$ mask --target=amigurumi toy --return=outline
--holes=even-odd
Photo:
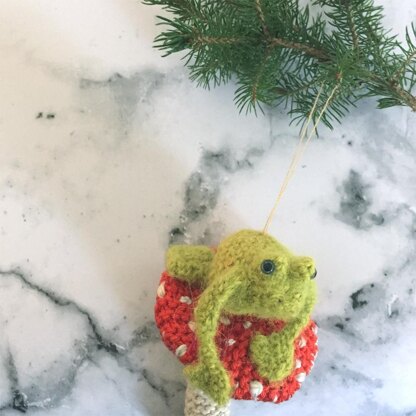
[[[288,400],[300,386],[313,366],[317,351],[317,328],[310,315],[316,300],[315,265],[312,258],[296,256],[270,235],[253,230],[242,230],[223,240],[216,249],[202,246],[172,245],[167,252],[166,271],[162,275],[158,290],[155,311],[156,322],[165,344],[186,366],[184,370],[188,383],[185,408],[186,416],[219,415],[229,415],[228,404],[230,398],[279,402]]]

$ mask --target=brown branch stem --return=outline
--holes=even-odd
[[[347,7],[347,17],[348,23],[351,33],[353,46],[354,50],[358,50],[359,46],[359,42],[357,33],[355,25],[352,17],[351,10],[351,6],[350,3]]]
[[[416,97],[406,90],[401,87],[394,79],[387,80],[377,75],[370,73],[367,80],[363,80],[371,83],[375,83],[391,91],[395,95],[396,95],[401,102],[406,106],[410,107],[412,111],[416,112]]]
[[[416,50],[412,53],[410,54],[400,67],[393,75],[392,79],[395,80],[397,80],[400,76],[404,74],[406,70],[406,67],[410,64],[412,60],[416,58]]]
[[[328,61],[329,57],[325,51],[312,47],[308,45],[297,42],[290,41],[285,39],[275,37],[270,39],[268,43],[268,47],[272,48],[277,46],[297,50],[305,54],[323,61]],[[247,39],[240,37],[242,38],[232,37],[222,37],[210,36],[198,35],[191,40],[192,45],[197,45],[201,46],[208,45],[221,44],[223,45],[228,44],[230,45],[235,44],[242,43]]]
[[[266,24],[265,18],[261,4],[261,0],[255,0],[255,5],[258,16],[261,23],[264,35],[268,38],[270,38],[270,32]]]
[[[308,45],[279,38],[272,38],[270,41],[270,47],[278,46],[290,49],[294,49],[304,53],[310,56],[318,59],[322,61],[329,61],[329,55],[325,51],[312,47]]]
[[[402,88],[397,84],[395,83],[391,83],[391,87],[394,92],[398,95],[403,103],[412,109],[412,111],[416,112],[416,97],[414,96],[410,93]]]
[[[221,37],[211,36],[197,35],[196,37],[191,39],[191,44],[195,46],[216,45],[229,45],[236,44],[244,42],[244,38],[230,37]]]
[[[270,49],[267,49],[263,59],[260,65],[259,66],[257,73],[255,77],[252,89],[252,102],[255,102],[257,99],[257,91],[259,83],[265,67],[267,61],[270,55]]]

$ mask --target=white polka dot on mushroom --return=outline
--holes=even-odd
[[[187,352],[187,346],[184,344],[180,345],[180,346],[176,348],[175,352],[176,356],[181,357]]]
[[[192,299],[190,297],[186,296],[181,296],[180,298],[180,302],[183,303],[185,303],[189,305],[192,303]]]
[[[307,375],[303,372],[296,375],[296,380],[301,383],[305,380],[306,376]]]
[[[221,323],[225,325],[230,325],[231,322],[229,318],[227,317],[221,317],[220,320]]]
[[[162,282],[159,286],[157,290],[157,293],[158,297],[164,297],[166,293],[165,288],[165,282]]]
[[[256,400],[258,396],[262,393],[263,389],[263,387],[262,383],[256,380],[254,380],[250,382],[250,393],[254,401],[255,400]]]

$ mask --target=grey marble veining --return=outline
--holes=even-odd
[[[153,318],[154,297],[169,242],[216,244],[223,236],[239,228],[262,228],[289,163],[298,133],[281,110],[271,110],[259,117],[239,115],[232,102],[233,85],[207,92],[192,85],[178,57],[163,59],[152,48],[156,10],[131,0],[47,1],[34,2],[4,2],[0,7],[0,48],[2,59],[0,70],[0,415],[10,416],[23,413],[46,416],[182,415],[185,384],[180,365],[161,343]],[[416,416],[416,345],[416,179],[416,116],[406,109],[375,110],[373,101],[362,102],[334,131],[323,130],[311,144],[281,204],[270,232],[297,252],[314,256],[318,265],[319,301],[314,315],[319,327],[320,352],[312,373],[292,400],[279,406],[253,402],[232,402],[232,413],[237,415]],[[412,1],[380,0],[387,12],[386,22],[403,36],[403,27],[416,19],[416,8]]]

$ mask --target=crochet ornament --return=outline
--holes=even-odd
[[[184,372],[188,382],[185,407],[185,416],[229,415],[229,399],[269,401],[277,403],[287,400],[299,389],[306,376],[312,369],[317,352],[317,325],[311,320],[310,315],[316,300],[315,265],[312,258],[296,256],[270,235],[260,231],[242,230],[223,240],[216,249],[203,246],[173,245],[168,249],[166,261],[166,270],[162,275],[158,290],[155,311],[156,322],[164,342],[185,366]]]

